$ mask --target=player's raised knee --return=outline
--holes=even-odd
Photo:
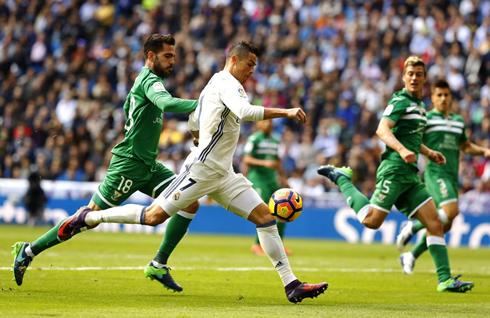
[[[362,222],[363,225],[368,228],[373,229],[379,229],[379,228],[382,224],[384,220],[380,220],[371,218],[365,218]]]

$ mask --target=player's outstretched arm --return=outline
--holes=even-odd
[[[191,112],[195,110],[198,104],[198,100],[189,100],[172,97],[173,96],[169,95],[164,95],[160,98],[156,99],[156,102],[160,108],[161,106],[165,112],[178,113],[184,113]]]
[[[400,156],[405,162],[405,163],[409,164],[417,162],[416,155],[411,151],[406,148],[394,135],[391,130],[395,126],[395,122],[388,119],[382,118],[377,129],[376,133],[379,138],[389,147],[393,149],[398,152]]]
[[[466,141],[461,143],[460,146],[460,150],[467,154],[474,156],[480,156],[482,155],[486,157],[486,158],[490,158],[490,149],[485,148],[477,145],[468,140]]]
[[[242,162],[247,165],[252,166],[259,166],[271,169],[277,169],[279,162],[276,160],[271,160],[259,159],[254,157],[250,155],[245,154],[242,159]]]
[[[283,109],[281,108],[264,108],[264,120],[268,119],[284,117],[292,119],[295,119],[303,124],[305,124],[307,120],[307,118],[305,112],[300,108]]]
[[[439,166],[446,163],[446,159],[445,156],[441,153],[437,151],[435,151],[422,144],[420,149],[420,153],[427,157],[427,158],[435,163]]]

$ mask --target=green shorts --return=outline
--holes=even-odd
[[[253,184],[253,188],[259,195],[266,204],[268,204],[271,197],[273,193],[277,190],[281,188],[279,184],[276,182],[271,183],[257,182],[252,181],[254,180],[249,180],[254,183]]]
[[[411,218],[418,210],[422,206],[431,199],[429,192],[418,176],[416,168],[410,165],[400,163],[387,160],[383,160],[377,170],[376,179],[377,177],[376,189],[370,201],[371,205],[378,209],[389,213],[393,205],[402,213]]]
[[[433,196],[436,206],[439,207],[449,203],[458,201],[458,182],[457,177],[453,177],[442,171],[436,171],[427,169],[424,174],[425,183],[426,183],[429,193]]]
[[[175,174],[170,170],[160,163],[156,162],[153,167],[148,166],[140,161],[115,155],[113,154],[105,179],[99,186],[97,192],[93,195],[92,200],[102,209],[118,206],[128,199],[134,192],[139,191],[152,197],[155,198],[175,179]]]

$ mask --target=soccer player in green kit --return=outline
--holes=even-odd
[[[351,183],[352,171],[349,167],[338,168],[330,165],[322,166],[318,169],[318,173],[328,178],[339,186],[348,203],[354,210],[359,221],[368,228],[375,229],[379,228],[394,205],[409,218],[417,218],[427,229],[427,246],[435,263],[438,280],[437,291],[444,292],[466,292],[474,287],[473,282],[465,282],[451,276],[449,261],[442,224],[437,214],[437,209],[427,189],[418,176],[417,158],[419,152],[438,165],[444,164],[446,160],[440,152],[432,150],[422,144],[422,139],[427,123],[425,105],[421,99],[423,86],[427,78],[425,63],[418,57],[412,56],[405,61],[403,75],[405,86],[402,90],[394,93],[384,112],[376,132],[379,137],[387,146],[377,171],[377,178],[376,189],[370,201]]]
[[[158,153],[158,143],[163,122],[164,112],[184,113],[191,112],[197,107],[197,101],[174,98],[166,91],[163,79],[170,74],[175,63],[175,38],[171,35],[152,34],[145,42],[143,47],[145,59],[145,65],[137,77],[124,105],[124,110],[127,118],[125,128],[125,138],[112,149],[113,156],[105,178],[92,198],[88,206],[93,211],[103,210],[120,205],[136,191],[140,191],[155,199],[175,178],[175,173],[156,161]],[[199,206],[197,201],[170,219],[164,238],[155,258],[145,269],[145,275],[160,282],[166,287],[175,291],[181,291],[182,287],[173,280],[166,265],[167,260],[174,248],[184,235]],[[59,222],[56,226],[32,243],[18,242],[13,246],[14,263],[12,266],[16,283],[21,286],[25,272],[35,256],[47,249],[71,238],[73,233],[66,233],[64,226],[75,216],[72,216]]]
[[[450,230],[454,219],[459,214],[458,203],[458,175],[460,150],[466,154],[474,156],[484,156],[490,159],[490,150],[479,146],[469,141],[466,134],[464,121],[461,116],[450,111],[452,99],[451,92],[449,85],[445,80],[437,80],[432,86],[431,100],[435,108],[426,113],[428,121],[422,142],[430,148],[438,150],[445,156],[447,163],[439,167],[431,162],[427,164],[424,174],[426,184],[430,193],[433,197],[436,205],[439,209],[438,213],[443,225],[444,234]],[[412,275],[415,261],[419,256],[427,250],[426,235],[425,233],[411,251],[403,254],[399,257],[404,273]],[[397,238],[397,246],[401,252],[413,236],[424,227],[420,221],[409,222],[402,229]]]
[[[261,197],[267,205],[270,198],[275,191],[281,188],[276,177],[278,173],[283,187],[289,187],[286,175],[281,163],[278,153],[280,143],[278,139],[272,136],[273,124],[271,120],[264,120],[256,123],[258,131],[251,135],[247,140],[244,151],[243,162],[249,167],[247,178],[253,183],[253,187]],[[252,253],[259,255],[266,255],[259,242],[258,234],[255,235],[255,243],[251,248]],[[280,237],[283,238],[286,223],[278,222],[277,226]],[[292,251],[285,248],[286,254],[291,255]]]

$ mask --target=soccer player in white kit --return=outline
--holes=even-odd
[[[276,221],[271,215],[267,206],[252,187],[252,183],[241,174],[235,173],[232,166],[232,159],[236,149],[239,137],[241,120],[258,121],[274,118],[283,117],[294,119],[302,123],[306,123],[306,115],[302,109],[298,108],[289,109],[267,108],[251,105],[242,85],[253,75],[257,60],[258,51],[254,46],[242,41],[231,46],[227,53],[224,70],[215,74],[201,93],[198,106],[189,119],[189,127],[194,136],[200,140],[198,146],[188,157],[180,174],[154,202],[148,207],[132,204],[100,211],[81,210],[69,225],[75,230],[104,222],[113,223],[136,223],[156,226],[201,197],[208,195],[226,209],[256,224],[260,244],[282,279],[289,302],[297,303],[308,297],[313,298],[324,292],[328,288],[328,283],[308,284],[300,281],[294,276],[277,230]]]

